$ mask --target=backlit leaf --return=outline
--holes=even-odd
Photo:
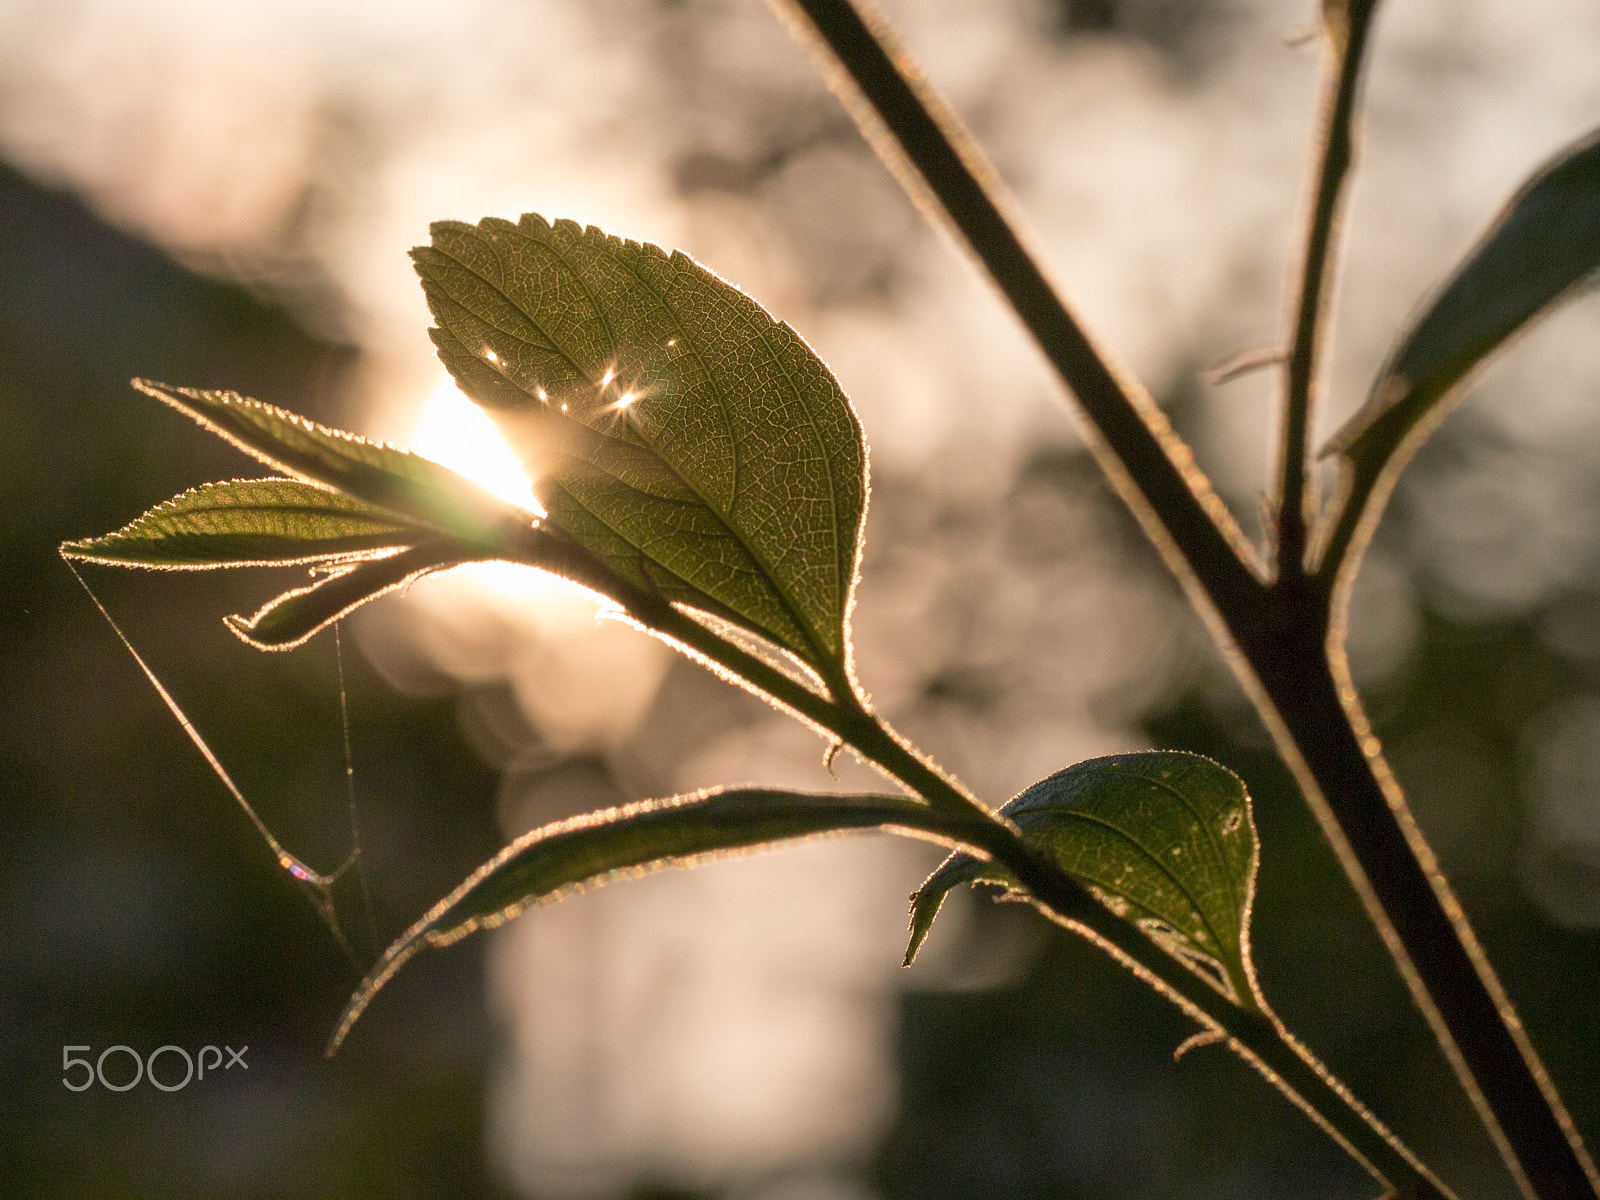
[[[1515,195],[1479,243],[1401,339],[1374,383],[1369,399],[1326,445],[1323,455],[1344,455],[1368,488],[1403,446],[1408,455],[1447,412],[1450,400],[1459,396],[1457,386],[1492,352],[1600,268],[1600,133],[1591,133],[1543,166]]]
[[[432,244],[413,253],[437,326],[432,333],[441,358],[467,394],[486,407],[526,463],[550,522],[634,585],[736,622],[770,639],[835,679],[847,655],[845,623],[854,582],[866,490],[865,452],[856,416],[830,372],[797,334],[735,288],[682,254],[530,215],[515,224],[501,220],[434,224]]]
[[[182,494],[150,510],[119,531],[97,538],[64,543],[61,552],[73,558],[108,565],[177,569],[310,563],[404,546],[431,532],[403,523],[391,513],[324,488],[289,479],[261,479],[208,484]]]
[[[920,802],[894,795],[808,794],[753,788],[707,791],[592,813],[537,829],[512,842],[430,911],[387,950],[347,1006],[329,1048],[336,1049],[379,989],[422,947],[449,945],[478,929],[504,924],[535,903],[552,901],[582,886],[642,875],[668,865],[689,866],[712,856],[760,849],[779,842],[844,831],[876,828],[948,843],[959,842],[967,823],[938,813]]]
[[[534,520],[534,516],[498,498],[460,474],[413,453],[320,425],[287,411],[230,392],[174,387],[136,379],[133,386],[181,411],[262,463],[308,482],[322,484],[425,529],[437,531],[492,553]]]
[[[1038,782],[999,810],[1017,826],[1024,840],[1082,883],[1116,914],[1127,918],[1239,1006],[1257,1007],[1247,939],[1258,853],[1248,794],[1240,778],[1206,757],[1180,752],[1146,752],[1086,760]],[[960,883],[985,882],[1018,888],[1007,869],[957,851],[942,865],[913,897],[911,938],[905,961],[913,959],[949,890]]]

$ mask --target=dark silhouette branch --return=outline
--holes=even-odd
[[[1112,485],[1130,506],[1208,624],[1269,730],[1452,1066],[1524,1194],[1543,1200],[1600,1198],[1600,1181],[1498,981],[1419,832],[1368,730],[1342,662],[1343,609],[1323,579],[1305,575],[1305,445],[1339,198],[1347,169],[1357,66],[1374,0],[1324,3],[1324,11],[1343,26],[1329,30],[1339,56],[1303,277],[1309,297],[1298,309],[1283,457],[1283,514],[1288,530],[1279,558],[1295,565],[1268,589],[1237,526],[1142,387],[1095,348],[1010,224],[991,170],[876,17],[867,20],[850,0],[774,0],[803,40],[820,52],[825,76],[895,175],[936,223],[953,230],[993,280],[1081,405],[1090,425],[1088,441]]]
[[[930,219],[946,228],[967,247],[1021,319],[1087,415],[1086,438],[1111,483],[1135,513],[1174,571],[1195,576],[1197,602],[1202,594],[1235,608],[1261,610],[1265,597],[1257,556],[1183,442],[1138,380],[1097,347],[1049,281],[1005,214],[1007,204],[995,177],[956,120],[890,46],[887,28],[872,28],[846,0],[784,0],[779,9],[799,37],[811,44],[825,74],[884,160]]]

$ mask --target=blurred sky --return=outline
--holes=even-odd
[[[538,212],[685,249],[794,325],[830,363],[859,409],[871,448],[874,491],[855,633],[862,679],[889,716],[994,803],[1072,760],[1147,744],[1141,718],[1182,693],[1228,688],[1166,583],[1125,549],[1093,485],[1062,486],[1050,466],[1077,454],[1070,421],[1028,344],[960,256],[927,230],[766,8],[752,0],[467,0],[449,5],[361,0],[0,0],[0,155],[200,272],[244,285],[360,354],[343,403],[349,424],[517,487],[516,471],[431,356],[426,312],[405,255],[435,219]],[[931,862],[921,849],[855,838],[604,890],[493,934],[490,999],[511,1032],[495,1074],[489,1130],[497,1167],[529,1196],[604,1197],[647,1177],[692,1185],[754,1179],[752,1196],[852,1197],[898,1106],[893,1003],[905,896]],[[905,39],[999,164],[1056,272],[1093,329],[1167,404],[1251,529],[1272,432],[1270,372],[1208,392],[1197,377],[1208,361],[1275,336],[1318,60],[1298,39],[1315,6],[1233,0],[902,0],[888,6]],[[385,679],[410,694],[456,696],[470,744],[502,776],[498,813],[504,835],[596,805],[731,781],[855,787],[872,778],[850,763],[828,776],[815,738],[676,663],[666,650],[546,579],[491,569],[430,580],[354,622],[358,644]],[[1600,120],[1600,12],[1591,0],[1392,0],[1379,27],[1326,430],[1354,406],[1395,329],[1532,167]],[[1426,613],[1472,624],[1540,615],[1559,654],[1600,659],[1600,420],[1600,303],[1589,296],[1533,334],[1486,377],[1448,457],[1423,458],[1372,554],[1354,620],[1357,673],[1376,690],[1413,668]],[[1581,692],[1527,723],[1522,882],[1549,914],[1567,924],[1600,924],[1600,697]],[[1015,976],[1021,948],[979,969],[941,960],[937,938],[914,986],[964,988]],[[1408,751],[1419,766],[1461,755],[1422,739]]]

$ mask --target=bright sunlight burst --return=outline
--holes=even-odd
[[[414,452],[462,474],[498,496],[542,516],[544,512],[534,494],[528,474],[489,416],[459,390],[452,379],[445,374],[434,388],[410,432],[409,445]],[[541,606],[547,617],[558,610],[583,625],[594,619],[594,596],[554,575],[505,562],[479,562],[458,567],[449,573],[457,584],[503,601]],[[571,607],[573,600],[581,600],[576,609]]]
[[[409,438],[413,451],[470,478],[499,497],[542,515],[543,511],[533,493],[531,482],[518,458],[487,415],[457,388],[452,378],[442,375],[420,414]]]

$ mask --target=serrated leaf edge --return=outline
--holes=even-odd
[[[774,317],[759,301],[681,249],[668,250],[648,240],[624,238],[593,225],[582,225],[569,219],[549,220],[537,213],[524,213],[517,222],[488,216],[475,224],[451,219],[432,222],[429,232],[436,240],[440,231],[486,233],[494,229],[512,233],[548,250],[544,243],[531,236],[525,227],[535,221],[548,233],[565,232],[577,238],[594,237],[614,254],[620,249],[652,255],[669,264],[685,263],[741,296],[775,326],[794,338],[823,368],[838,390],[851,416],[861,460],[862,480],[862,506],[853,534],[848,565],[843,564],[839,549],[839,507],[838,491],[832,469],[824,469],[834,518],[831,535],[835,551],[829,556],[839,574],[840,602],[837,616],[839,645],[836,651],[827,648],[781,580],[764,554],[758,552],[729,521],[727,515],[650,443],[642,429],[634,428],[643,445],[722,526],[728,536],[749,556],[771,586],[789,620],[804,639],[815,660],[797,654],[807,665],[827,669],[838,681],[853,677],[850,619],[859,578],[864,539],[863,534],[870,501],[871,484],[869,454],[857,413],[831,369],[806,339],[787,322]],[[429,256],[436,255],[492,286],[498,287],[449,251],[432,244],[413,248],[411,255],[424,284],[430,309],[435,309],[436,300],[425,270]],[[540,401],[507,376],[498,362],[473,351],[450,330],[436,326],[431,332],[437,345],[439,335],[448,336],[461,352],[484,366],[531,405]],[[543,485],[558,488],[575,504],[628,545],[632,542],[558,481],[550,478]],[[551,411],[550,418],[573,426],[584,436],[607,439],[614,436],[567,415]],[[730,608],[726,614],[742,626],[781,647],[785,653],[796,653],[796,648],[786,646]],[[652,559],[650,565],[673,575],[685,588],[698,593],[703,589]],[[621,259],[617,263],[651,292],[655,290]],[[507,303],[533,323],[521,306],[506,296]],[[588,284],[574,268],[573,277],[588,292]],[[553,339],[549,339],[555,352],[567,357]],[[462,307],[453,297],[444,296],[453,306]],[[579,374],[585,374],[576,362],[572,364]],[[599,302],[591,299],[591,303],[600,312]],[[623,480],[615,479],[621,486],[630,486]],[[474,319],[483,320],[465,309]],[[632,449],[641,448],[625,441]],[[825,443],[819,429],[818,438]],[[435,310],[435,321],[441,319]]]
[[[93,564],[155,570],[194,571],[254,567],[284,567],[349,561],[354,562],[373,557],[387,549],[400,550],[420,537],[434,535],[435,531],[411,525],[392,512],[366,503],[317,481],[296,476],[216,481],[191,488],[149,509],[117,530],[96,537],[63,541],[57,549],[64,557]],[[367,549],[333,552],[313,552],[295,558],[237,559],[204,563],[143,563],[96,552],[95,547],[112,540],[157,541],[132,532],[149,521],[178,511],[183,502],[212,490],[240,484],[260,484],[295,482],[367,507],[373,520],[380,518],[393,524],[397,533],[410,532],[411,538],[398,537],[391,546],[377,545]],[[358,518],[363,514],[352,509],[347,515]]]

